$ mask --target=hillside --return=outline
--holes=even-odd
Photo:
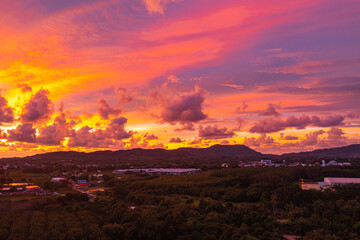
[[[314,158],[319,159],[321,158],[326,159],[334,159],[339,158],[346,159],[350,158],[351,159],[358,158],[356,159],[360,158],[360,144],[356,144],[352,145],[341,147],[336,148],[320,149],[312,151],[295,153],[290,153],[281,155],[281,157],[287,159],[291,158],[302,159]]]

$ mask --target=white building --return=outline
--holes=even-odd
[[[222,163],[221,167],[226,168],[230,167],[230,164],[228,163]]]
[[[360,184],[360,178],[338,178],[326,177],[328,178],[324,178],[324,183],[325,183],[331,186],[337,185],[350,184]]]
[[[155,174],[166,174],[173,175],[188,174],[197,172],[201,171],[200,169],[190,168],[152,168],[148,169],[123,169],[115,170],[114,173],[116,174],[135,173]]]

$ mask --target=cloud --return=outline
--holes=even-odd
[[[236,114],[240,113],[244,111],[248,108],[248,104],[245,102],[243,102],[241,107],[239,106],[235,109],[234,113]]]
[[[292,74],[296,74],[303,75],[301,74],[320,73],[345,68],[351,66],[358,66],[360,63],[358,60],[354,61],[348,60],[306,60],[304,61],[295,63],[295,64],[287,66],[281,67],[277,67],[265,70],[264,71],[264,72],[273,73]]]
[[[317,130],[319,131],[316,131],[306,134],[305,138],[300,141],[299,145],[302,146],[314,146],[318,144],[318,137],[326,132],[322,130]]]
[[[183,125],[174,131],[191,131],[195,130],[193,123],[198,122],[207,118],[207,116],[202,110],[206,92],[202,89],[198,87],[197,83],[192,82],[188,85],[184,83],[184,81],[172,75],[169,76],[163,84],[151,90],[148,95],[146,102],[142,108],[145,111],[149,111],[151,116],[158,118],[161,123],[169,123],[173,125],[178,124]]]
[[[36,130],[37,129],[33,128],[33,124],[21,124],[23,125],[18,125],[15,129],[9,130],[7,131],[8,135],[7,140],[12,141],[25,142],[30,143],[34,143],[36,140]]]
[[[164,9],[166,4],[170,2],[183,1],[181,0],[143,0],[144,5],[145,3],[146,8],[150,14],[154,14],[158,13],[160,14],[164,14]]]
[[[263,110],[259,110],[258,113],[259,116],[279,116],[280,114],[277,110],[281,108],[280,105],[270,104],[268,104],[267,108]]]
[[[330,116],[321,118],[317,116],[311,116],[313,117],[306,116],[302,116],[298,117],[294,116],[290,116],[284,120],[276,118],[269,118],[263,119],[255,123],[249,130],[249,132],[254,133],[269,133],[281,131],[287,128],[303,129],[308,126],[319,127],[326,127],[342,125],[343,123],[344,117],[340,115],[334,115]]]
[[[111,115],[117,117],[121,112],[121,110],[119,109],[115,109],[110,107],[110,106],[105,99],[100,99],[98,103],[99,105],[97,111],[102,119],[109,119],[110,114]]]
[[[350,113],[346,115],[347,118],[354,119],[359,119],[360,117],[360,113]]]
[[[268,146],[272,146],[275,142],[274,138],[271,137],[266,135],[267,134],[261,134],[260,137],[257,138],[253,137],[249,137],[245,138],[244,142],[243,144],[249,147]]]
[[[27,84],[26,83],[22,84],[18,84],[17,87],[19,88],[24,92],[32,92],[32,88]]]
[[[50,118],[54,110],[54,107],[52,102],[48,97],[49,92],[47,90],[41,89],[35,94],[25,106],[23,110],[23,112],[21,116],[21,120],[24,122],[35,122],[46,119]]]
[[[225,126],[224,128],[220,128],[216,125],[213,126],[209,125],[205,127],[201,126],[199,128],[199,137],[207,139],[211,139],[226,138],[231,137],[235,135],[235,132],[228,130]]]
[[[145,139],[148,140],[156,140],[159,138],[153,134],[146,133],[144,136]]]
[[[55,118],[54,123],[51,125],[39,128],[39,137],[38,135],[35,142],[47,145],[60,145],[64,138],[72,136],[74,134],[74,130],[72,128],[74,124],[71,122],[67,122],[65,114],[62,111],[59,116]]]
[[[187,131],[194,131],[195,129],[194,124],[190,122],[185,122],[187,123],[180,123],[183,125],[179,128],[176,128],[175,130],[176,132]]]
[[[12,108],[9,107],[8,104],[7,100],[4,97],[0,96],[0,126],[2,122],[3,123],[10,123],[14,121],[14,116]]]
[[[328,131],[327,132],[327,146],[325,147],[332,146],[330,147],[338,146],[342,146],[350,144],[349,139],[345,136],[344,136],[345,134],[341,128],[335,127],[330,127],[332,128]]]
[[[125,124],[127,123],[127,119],[123,117],[119,117],[112,120],[110,124],[107,127],[105,131],[106,133],[107,138],[110,138],[119,140],[129,138],[134,133],[131,131],[127,132],[124,128],[125,128]]]
[[[188,123],[197,122],[207,118],[207,115],[202,112],[202,105],[204,101],[204,96],[205,92],[199,88],[196,92],[185,94],[180,96],[176,96],[168,101],[164,102],[163,108],[161,114],[161,119],[165,122],[172,123],[170,124],[181,123],[183,124]]]
[[[7,138],[7,134],[0,129],[0,139],[6,139]],[[0,143],[1,143],[1,142],[0,141]]]
[[[286,140],[290,140],[290,141],[294,140],[298,140],[300,138],[298,136],[288,135],[284,136],[283,132],[282,134],[281,132],[281,139]]]
[[[236,127],[235,126],[234,131],[242,131],[243,129],[244,123],[245,125],[245,120],[239,117],[237,117],[236,119],[235,117]]]
[[[116,140],[121,140],[130,138],[134,132],[125,130],[125,124],[127,123],[127,119],[123,117],[119,117],[111,120],[111,123],[107,126],[105,130],[98,129],[94,130],[88,126],[83,127],[74,133],[74,136],[69,139],[68,146],[73,147],[79,147],[79,146],[83,147],[106,148],[110,146],[114,145]]]
[[[75,132],[75,136],[70,138],[68,144],[69,147],[99,147],[103,146],[103,140],[105,140],[101,133],[100,137],[97,133],[97,131],[93,132],[89,131],[92,130],[89,126],[85,126]]]
[[[224,84],[220,84],[220,86],[228,87],[238,89],[242,89],[245,87],[242,85],[230,83],[222,83]]]
[[[121,105],[132,102],[133,101],[133,97],[129,94],[125,88],[117,88],[116,91],[118,94],[118,104]]]
[[[184,141],[178,137],[176,138],[171,138],[169,141],[169,143],[181,143]]]

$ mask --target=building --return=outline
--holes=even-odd
[[[272,166],[272,160],[261,160],[260,163],[260,165],[265,166]]]
[[[338,166],[339,164],[334,160],[332,160],[325,165],[327,166]]]
[[[360,178],[340,178],[326,177],[323,182],[313,183],[304,183],[302,179],[302,181],[301,186],[303,190],[323,190],[328,189],[332,187],[337,185],[352,184],[360,184]]]
[[[69,183],[73,180],[70,179],[58,177],[54,177],[50,180],[53,182],[67,182]]]
[[[200,169],[190,168],[184,169],[186,168],[150,168],[148,169],[122,169],[116,170],[112,173],[119,174],[134,173],[153,174],[163,174],[172,175],[189,174],[201,171]]]
[[[326,177],[328,178],[324,178],[324,183],[325,183],[330,186],[338,185],[349,184],[360,184],[360,178],[338,178]]]
[[[225,168],[229,168],[230,166],[230,164],[228,163],[222,163],[221,167]]]
[[[315,183],[303,183],[301,186],[302,190],[321,190],[321,186],[319,184]]]
[[[39,186],[35,185],[31,186],[26,186],[26,191],[34,191],[41,190],[41,188]]]
[[[102,178],[103,176],[103,174],[93,174],[92,176],[95,178]]]

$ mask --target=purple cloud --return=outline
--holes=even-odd
[[[46,96],[50,93],[46,90],[42,89],[35,94],[25,106],[23,110],[23,112],[21,116],[21,120],[24,122],[36,122],[42,120],[49,119],[51,116],[54,110],[53,104],[51,100]]]
[[[164,103],[164,107],[161,113],[161,118],[164,122],[168,122],[173,124],[178,122],[179,123],[188,123],[197,122],[207,118],[207,115],[203,113],[202,109],[202,105],[204,101],[204,91],[200,90],[193,93],[177,96],[167,102]]]
[[[176,138],[171,138],[169,141],[169,143],[181,143],[184,141],[178,137]]]
[[[19,125],[14,129],[8,131],[8,135],[7,140],[12,141],[25,142],[30,143],[34,143],[36,140],[36,130],[37,129],[33,128],[33,124],[21,124],[23,125]]]
[[[215,125],[213,126],[209,125],[205,127],[200,126],[199,129],[199,137],[208,139],[212,139],[225,138],[231,137],[235,135],[235,132],[229,130],[225,127],[223,128],[219,128],[219,127]]]
[[[308,126],[321,127],[328,127],[342,125],[343,123],[344,117],[340,115],[334,115],[330,116],[321,118],[317,116],[311,116],[313,117],[306,116],[302,116],[298,117],[294,116],[290,116],[284,120],[276,118],[269,118],[263,119],[255,123],[255,125],[250,128],[248,132],[255,133],[269,133],[281,131],[287,128],[291,128],[302,129]]]
[[[10,123],[14,121],[14,116],[12,108],[9,107],[7,101],[4,97],[0,96],[0,126],[2,122],[3,123]]]
[[[99,106],[97,110],[98,113],[102,119],[109,119],[110,114],[111,115],[117,117],[121,112],[121,110],[119,109],[115,109],[110,107],[110,106],[105,99],[100,99],[98,103],[99,103]]]

